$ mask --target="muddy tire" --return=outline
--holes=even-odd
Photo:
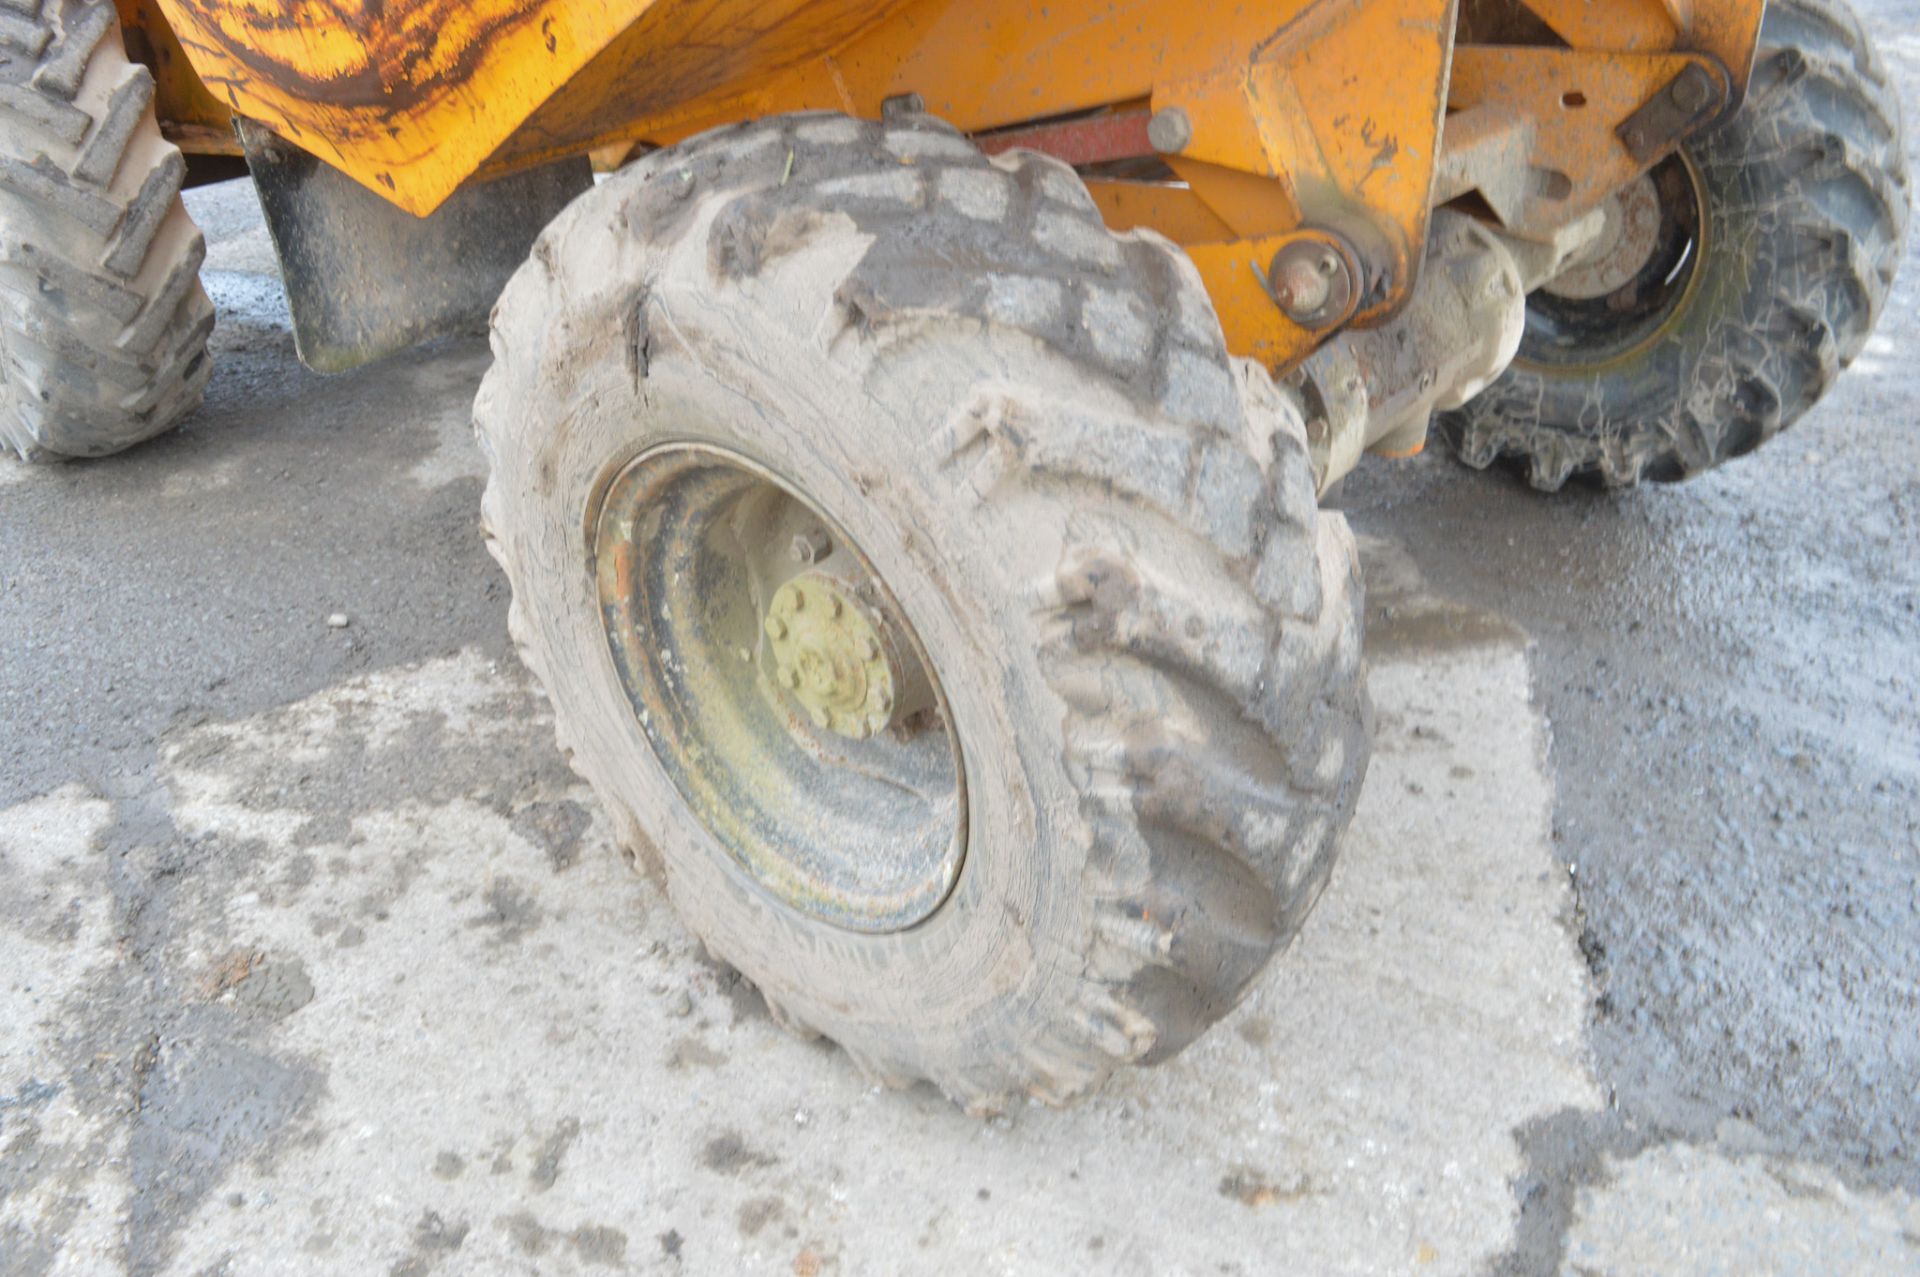
[[[198,405],[211,369],[205,347],[215,314],[198,281],[205,243],[178,198],[186,166],[177,148],[162,139],[152,110],[152,75],[125,57],[115,6],[101,0],[9,0],[0,6],[0,446],[28,460],[96,457],[121,450],[169,429]]]
[[[1757,447],[1803,416],[1861,351],[1886,302],[1904,249],[1910,191],[1896,88],[1856,18],[1843,0],[1773,0],[1768,7],[1748,99],[1733,117],[1653,175],[1669,211],[1686,199],[1705,247],[1689,262],[1652,257],[1637,279],[1612,295],[1568,300],[1544,290],[1530,298],[1528,334],[1517,363],[1485,393],[1439,420],[1439,431],[1465,463],[1481,469],[1505,459],[1524,467],[1534,487],[1556,491],[1570,476],[1591,475],[1612,486],[1688,479]],[[1685,235],[1674,235],[1672,250],[1685,254]]]
[[[709,951],[751,977],[782,1024],[839,1041],[871,1079],[900,1087],[927,1078],[971,1111],[992,1112],[1020,1094],[1064,1103],[1121,1065],[1168,1058],[1229,1009],[1301,924],[1325,884],[1368,759],[1357,559],[1343,520],[1316,510],[1303,429],[1263,372],[1230,361],[1198,274],[1173,246],[1153,234],[1110,235],[1073,171],[1036,155],[989,160],[937,121],[796,116],[722,130],[636,162],[578,201],[550,227],[495,309],[494,364],[476,399],[476,427],[492,466],[483,509],[490,546],[513,584],[512,629],[523,658],[552,697],[561,745]],[[816,834],[766,817],[786,794],[830,785],[753,771],[716,812],[672,741],[701,727],[679,699],[715,675],[663,636],[713,625],[733,579],[703,558],[719,533],[679,539],[628,528],[610,550],[604,538],[625,479],[677,448],[778,481],[860,550],[942,689],[930,720],[957,743],[965,859],[901,915],[827,891],[794,896],[772,863],[816,844]],[[610,644],[620,594],[670,591],[685,576],[679,610],[648,604],[652,638]],[[682,498],[662,496],[630,516],[668,526]],[[742,629],[739,669],[771,669]],[[901,748],[883,736],[815,753]]]

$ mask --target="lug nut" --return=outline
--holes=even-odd
[[[827,557],[831,548],[829,538],[819,528],[797,533],[792,539],[790,547],[791,556],[796,562],[810,566],[819,562]]]

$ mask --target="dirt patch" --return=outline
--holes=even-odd
[[[698,1160],[704,1168],[721,1174],[737,1176],[750,1169],[766,1168],[777,1164],[778,1159],[757,1151],[750,1147],[738,1132],[726,1131],[706,1141]]]
[[[1246,1167],[1237,1167],[1222,1178],[1217,1189],[1221,1196],[1233,1199],[1250,1208],[1257,1208],[1301,1200],[1313,1193],[1311,1180],[1304,1175],[1285,1185],[1271,1182],[1258,1172]]]

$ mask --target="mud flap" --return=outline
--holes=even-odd
[[[297,351],[304,364],[318,372],[343,372],[440,335],[484,331],[489,312],[512,272],[525,260],[538,233],[575,197],[593,185],[590,161],[583,157],[461,188],[430,216],[420,219],[370,192],[344,174],[252,122],[238,120],[239,133],[281,267],[292,316]]]

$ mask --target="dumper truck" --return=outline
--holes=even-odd
[[[832,1038],[878,1084],[932,1083],[971,1112],[1075,1099],[1120,1067],[1168,1059],[1224,1016],[1297,932],[1326,883],[1368,765],[1360,570],[1346,523],[1319,502],[1367,454],[1407,457],[1428,442],[1543,490],[1686,480],[1753,451],[1804,416],[1867,343],[1903,250],[1910,196],[1899,109],[1882,62],[1845,0],[1126,0],[0,0],[0,443],[29,462],[102,457],[164,432],[194,411],[210,375],[204,241],[179,197],[185,185],[250,175],[276,248],[301,359],[340,372],[440,335],[488,327],[493,357],[473,410],[488,468],[480,527],[512,586],[511,635],[552,702],[560,747],[707,950],[751,979],[783,1026]]]

